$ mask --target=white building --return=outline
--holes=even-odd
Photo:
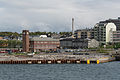
[[[40,38],[47,38],[47,35],[40,35]]]

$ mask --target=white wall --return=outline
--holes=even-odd
[[[116,31],[116,25],[113,23],[108,23],[106,26],[106,42],[110,42],[111,41],[112,31]]]
[[[88,44],[88,48],[95,48],[99,47],[99,42],[97,40],[93,39],[89,41]]]

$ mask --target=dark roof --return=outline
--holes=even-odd
[[[62,39],[59,41],[86,41],[90,39],[88,39],[76,38],[65,38],[67,39]]]
[[[79,29],[74,32],[81,31],[93,31],[93,29]]]
[[[76,39],[74,38],[65,38],[63,39],[59,40],[61,41],[72,41]]]
[[[104,21],[100,21],[100,23],[106,23],[113,22],[114,23],[119,22],[120,24],[120,17],[117,19],[109,19]]]

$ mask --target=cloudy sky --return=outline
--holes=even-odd
[[[71,21],[72,17],[75,18],[75,29],[87,28],[91,28],[92,27],[98,22],[101,20],[105,20],[111,18],[116,18],[120,16],[120,0],[0,0],[0,31],[5,31],[20,32],[24,29],[27,29],[31,31],[52,31],[56,32],[63,31],[71,31]]]

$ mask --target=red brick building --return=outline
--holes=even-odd
[[[120,43],[120,31],[113,31],[111,39],[111,42],[116,43]]]
[[[30,51],[33,52],[47,51],[51,50],[55,50],[60,46],[60,42],[59,39],[48,38],[34,37],[30,39]]]

